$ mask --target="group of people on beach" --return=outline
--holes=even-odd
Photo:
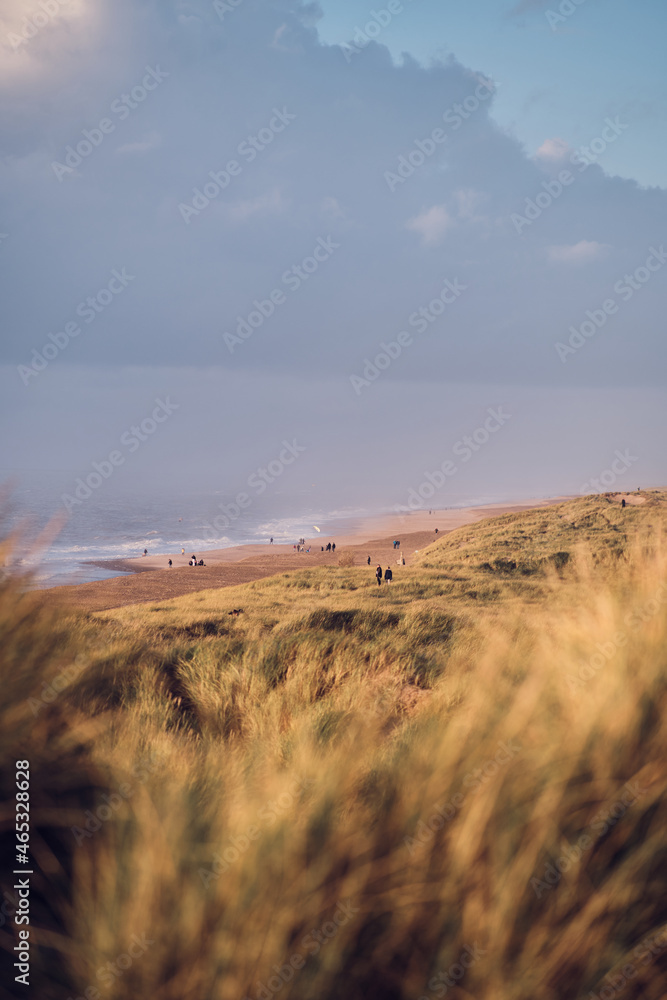
[[[386,584],[391,584],[393,577],[392,569],[388,566],[384,572],[384,580]],[[377,580],[378,586],[382,586],[383,575],[382,566],[378,564],[375,575]]]

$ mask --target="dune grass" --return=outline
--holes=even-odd
[[[459,997],[498,1000],[610,997],[660,999],[667,995],[667,553],[662,542],[667,496],[654,490],[643,505],[623,510],[609,497],[582,498],[547,510],[508,515],[457,530],[431,546],[388,587],[379,587],[366,569],[326,567],[287,574],[239,587],[87,616],[56,615],[6,581],[0,594],[4,800],[11,802],[15,759],[31,760],[33,881],[33,988],[44,998],[199,1000]],[[12,880],[8,875],[3,937],[11,949]],[[4,808],[2,842],[13,843],[13,814]]]

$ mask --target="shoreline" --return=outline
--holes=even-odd
[[[447,510],[419,511],[362,518],[352,531],[331,536],[320,535],[306,540],[305,550],[298,554],[294,546],[287,544],[248,544],[194,554],[206,562],[202,568],[187,565],[192,553],[168,553],[124,559],[91,561],[92,565],[125,574],[87,583],[65,584],[39,591],[42,600],[81,611],[94,612],[135,604],[162,601],[203,590],[233,587],[282,573],[317,566],[338,567],[341,555],[352,556],[352,566],[374,568],[378,564],[400,568],[411,564],[417,552],[459,527],[502,515],[557,505],[570,498],[562,496]],[[327,541],[335,542],[337,550],[326,552]],[[400,540],[400,549],[394,549],[393,540]],[[169,568],[169,557],[174,565]]]
[[[305,549],[310,548],[310,553],[302,552],[302,556],[320,554],[324,545],[326,556],[326,543],[336,543],[336,549],[360,546],[392,536],[396,538],[430,530],[435,542],[437,535],[448,533],[458,527],[486,518],[523,510],[555,505],[571,498],[566,496],[545,499],[495,503],[477,506],[428,511],[420,510],[394,514],[378,514],[358,519],[357,526],[351,529],[347,518],[346,531],[326,535],[322,533],[305,538]],[[255,556],[295,555],[295,545],[288,543],[263,543],[255,542],[192,553],[168,552],[137,557],[102,560],[88,560],[85,564],[123,573],[142,573],[168,569],[168,559],[172,560],[173,568],[188,567],[192,554],[205,561],[205,568],[222,563],[236,563]],[[403,552],[407,560],[408,552]]]

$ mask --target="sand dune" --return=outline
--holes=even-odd
[[[544,500],[529,500],[508,504],[497,504],[443,511],[420,511],[365,519],[359,522],[356,532],[328,537],[321,535],[306,540],[306,552],[296,553],[290,544],[245,545],[193,554],[205,561],[205,567],[189,567],[188,562],[193,553],[168,552],[125,560],[114,560],[95,563],[108,569],[131,574],[96,582],[52,588],[41,593],[46,601],[54,600],[82,610],[98,611],[135,603],[166,600],[184,594],[206,589],[239,585],[279,573],[319,565],[337,565],[341,555],[352,556],[356,566],[367,566],[369,555],[371,560],[369,571],[373,573],[378,563],[400,571],[399,556],[403,556],[409,566],[415,553],[445,534],[460,526],[505,513],[549,506],[562,502],[566,496]],[[336,542],[336,552],[320,551],[329,541]],[[393,540],[401,540],[400,551],[393,549]],[[174,566],[167,567],[170,557]]]

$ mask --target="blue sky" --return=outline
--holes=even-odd
[[[455,494],[519,496],[576,492],[630,449],[633,486],[664,483],[666,223],[664,26],[667,18],[657,2],[584,0],[554,33],[543,0],[446,5],[414,0],[356,54],[340,48],[371,20],[372,5],[350,0],[320,5],[289,0],[205,0],[71,0],[35,31],[32,0],[6,0],[0,11],[0,296],[0,404],[12,429],[0,441],[0,470],[61,469],[80,474],[107,455],[128,428],[168,395],[179,407],[141,451],[141,462],[119,466],[112,485],[171,483],[175,468],[191,488],[229,489],[296,436],[307,448],[282,488],[311,490],[316,506],[398,503],[499,405],[512,415],[434,502],[449,503]]]
[[[560,136],[574,147],[587,143],[599,133],[601,123],[609,115],[621,114],[632,124],[629,141],[611,148],[603,163],[606,171],[638,180],[641,184],[667,186],[667,82],[665,72],[665,38],[667,11],[663,0],[585,0],[568,15],[559,15],[559,0],[530,0],[512,5],[511,0],[478,0],[474,3],[435,2],[431,0],[405,0],[402,13],[395,15],[377,39],[399,60],[405,51],[423,63],[452,54],[462,63],[490,75],[499,84],[492,117],[519,138],[531,155],[548,136]],[[372,10],[386,10],[386,0],[320,0],[324,16],[318,24],[319,35],[330,44],[352,41],[356,31],[372,21]],[[548,21],[546,11],[554,12],[565,20]]]

